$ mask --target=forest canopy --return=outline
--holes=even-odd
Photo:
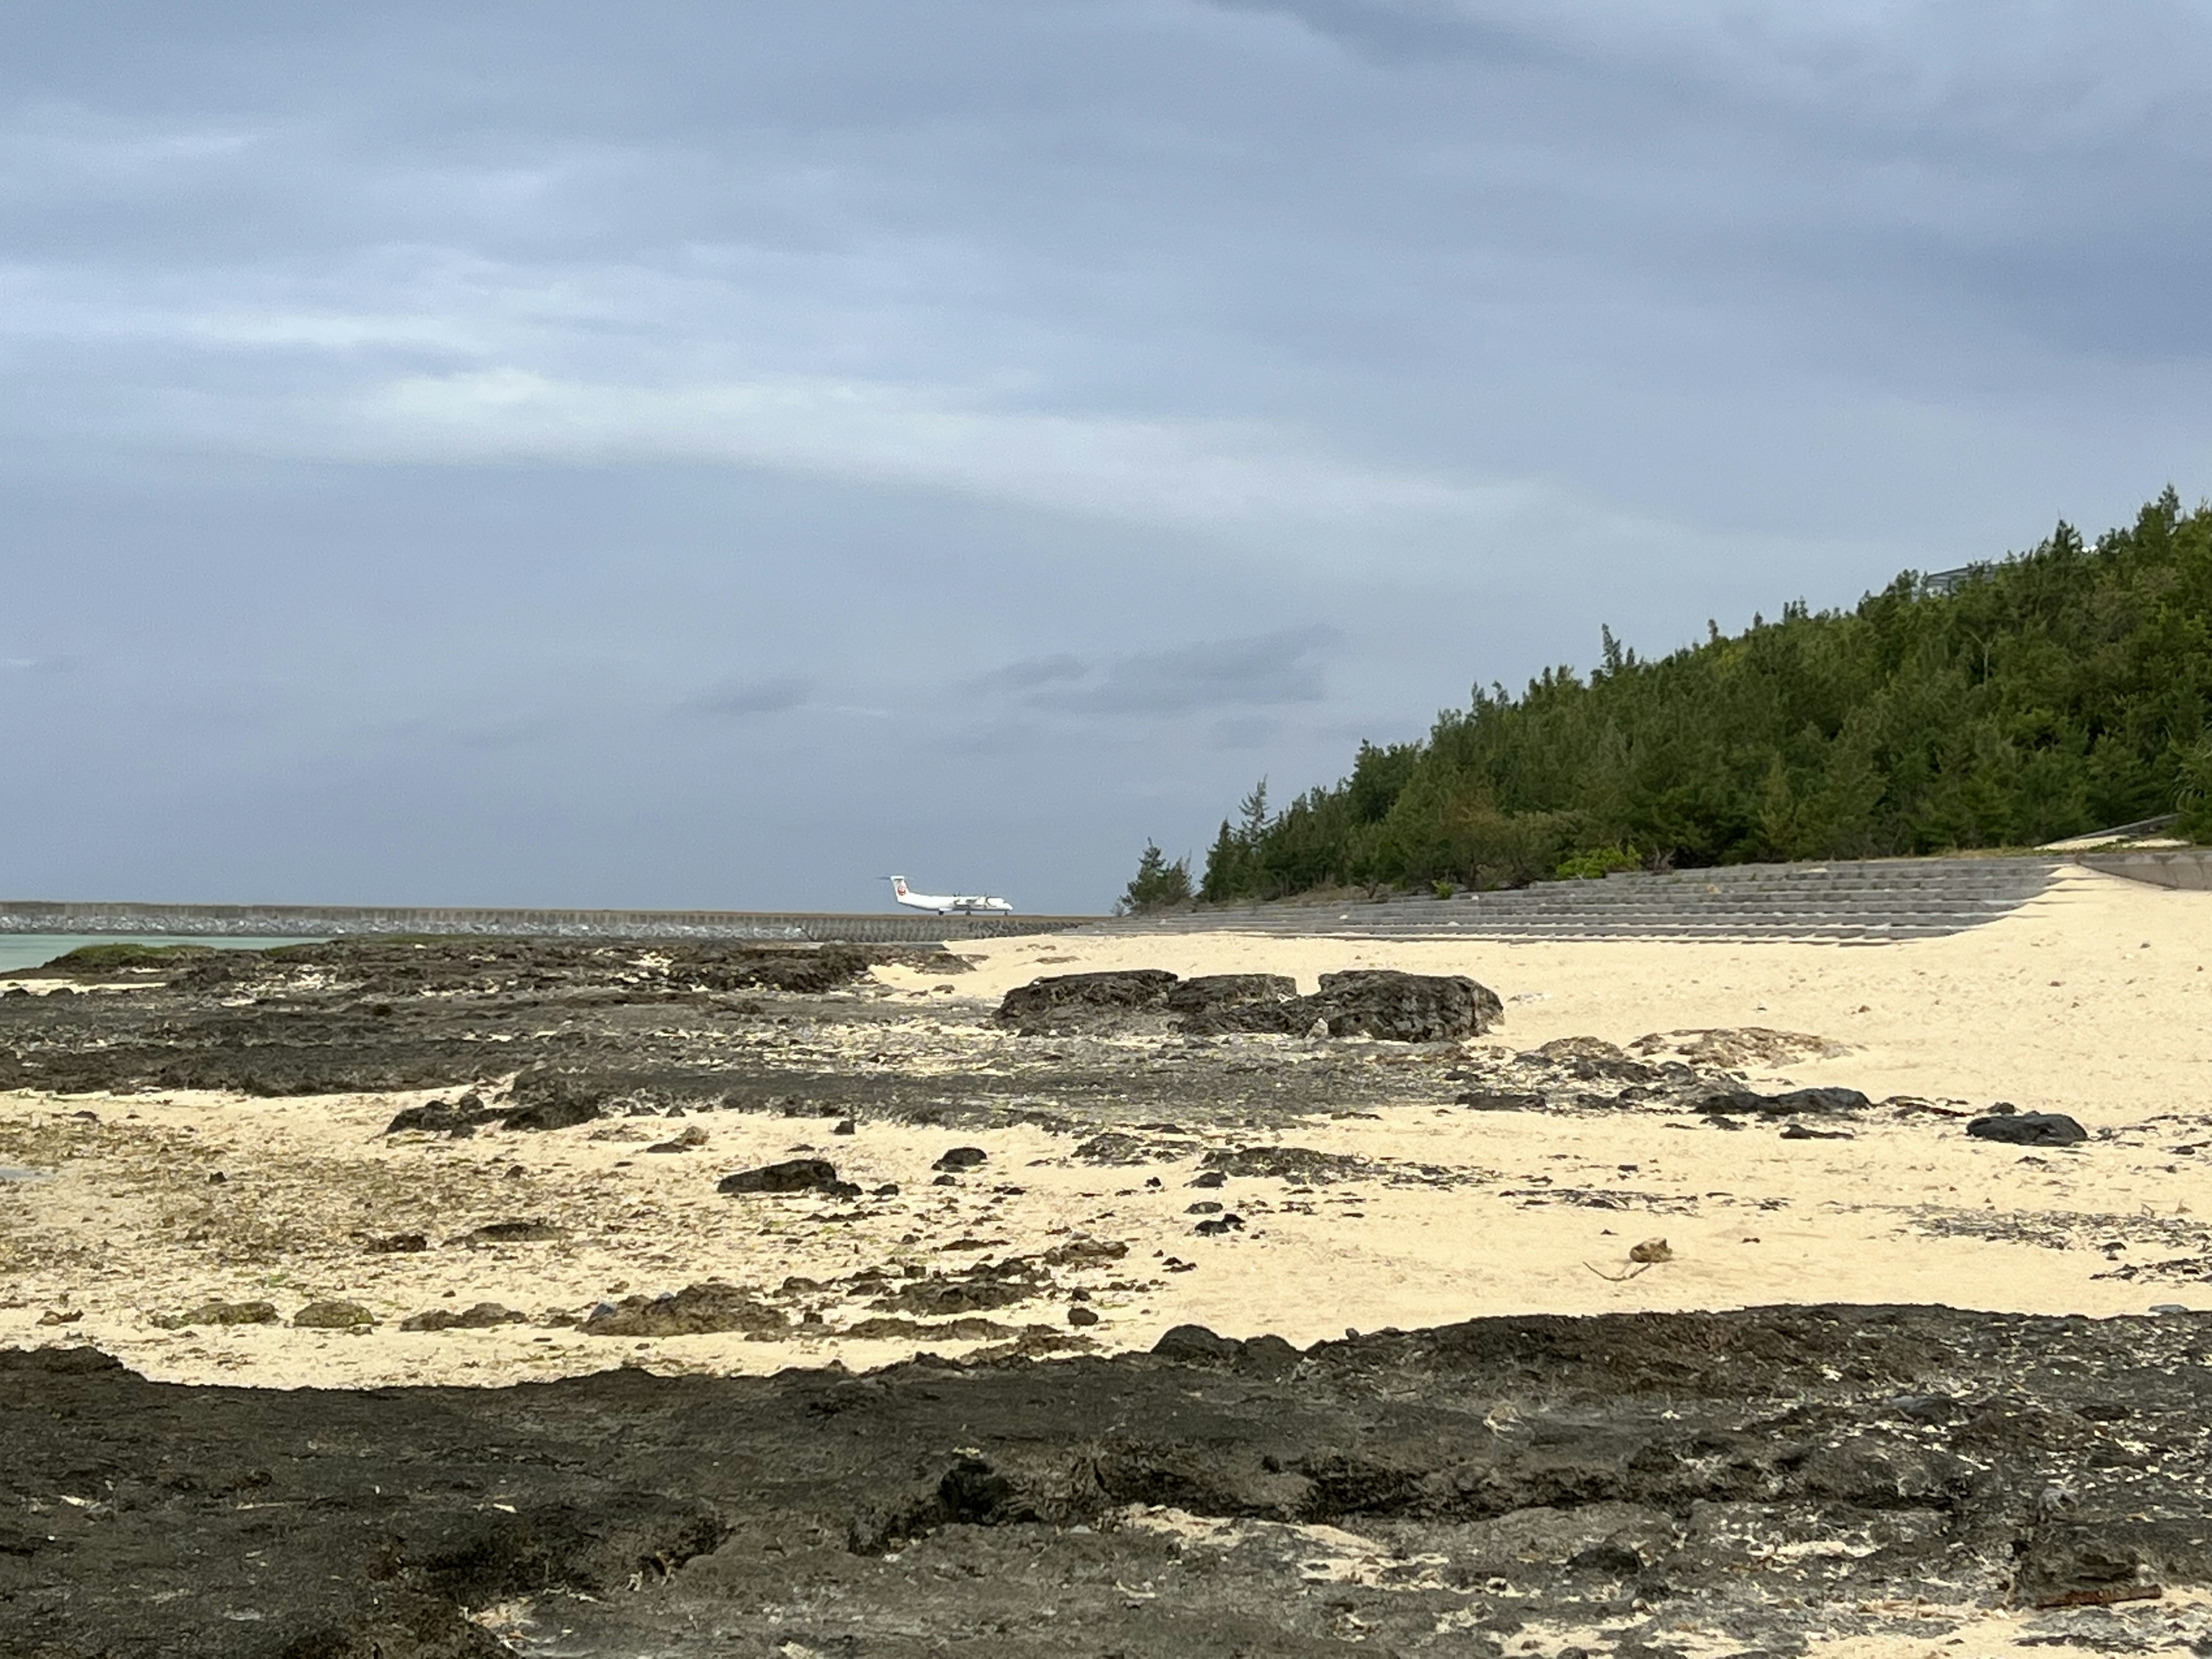
[[[1425,741],[1360,747],[1349,775],[1272,811],[1263,782],[1220,827],[1199,891],[1207,902],[1282,896],[1320,887],[1510,886],[1553,877],[1772,860],[1881,856],[2031,845],[2179,811],[2178,834],[2212,841],[2212,507],[2184,513],[2172,488],[2091,547],[2065,522],[2036,548],[1936,583],[1909,571],[1848,611],[1785,605],[1779,618],[1646,660],[1604,632],[1601,665],[1585,678],[1566,667],[1547,671],[1516,697],[1497,685],[1438,716]]]

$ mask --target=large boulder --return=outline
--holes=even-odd
[[[1023,1035],[1044,1035],[1113,1029],[1133,1018],[1156,1019],[1164,1008],[1168,994],[1179,982],[1177,975],[1161,969],[1129,969],[1044,976],[1006,993],[997,1018],[1017,1027]]]
[[[1253,1032],[1298,1035],[1310,1028],[1316,1017],[1297,995],[1296,981],[1288,976],[1261,974],[1198,975],[1174,988],[1166,999],[1166,1008],[1182,1016],[1181,1027],[1187,1034],[1205,1036],[1232,1032]]]
[[[1453,1041],[1484,1033],[1502,1018],[1503,1005],[1494,992],[1464,975],[1425,975],[1385,969],[1363,969],[1322,975],[1318,994],[1304,1001],[1310,1017],[1322,1019],[1333,1036],[1360,1036],[1400,1042]]]
[[[2069,1146],[2087,1140],[2087,1133],[2078,1121],[2064,1113],[2016,1112],[1996,1113],[1970,1121],[1966,1131],[1970,1137],[2005,1144],[2033,1146]]]
[[[725,1194],[821,1193],[834,1197],[858,1196],[860,1189],[856,1184],[840,1181],[834,1165],[823,1158],[795,1158],[726,1176],[718,1182],[717,1190]]]

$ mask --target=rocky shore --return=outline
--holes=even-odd
[[[1322,1652],[1877,1656],[2036,1644],[2155,1652],[2209,1644],[2203,1434],[2212,1316],[2191,1311],[2212,1246],[2187,1200],[2212,1120],[2167,1109],[2120,1125],[1969,1098],[1850,1087],[1848,1042],[1752,1024],[1516,1043],[1511,1000],[1469,975],[1345,966],[1313,977],[1059,963],[1034,943],[1015,975],[929,946],[403,939],[219,953],[92,951],[0,991],[0,1652],[408,1658],[477,1654]]]

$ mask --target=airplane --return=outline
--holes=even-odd
[[[987,896],[936,896],[911,892],[903,876],[895,875],[883,878],[891,882],[896,902],[901,906],[939,915],[952,914],[973,915],[980,913],[1012,914],[1014,907],[1004,897]]]

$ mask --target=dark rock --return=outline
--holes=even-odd
[[[1352,1155],[1327,1153],[1297,1146],[1264,1146],[1212,1151],[1206,1154],[1202,1163],[1209,1170],[1239,1177],[1272,1177],[1303,1185],[1322,1185],[1373,1173],[1372,1166]]]
[[[399,1111],[383,1131],[386,1135],[406,1131],[417,1131],[464,1136],[473,1133],[477,1126],[495,1120],[500,1114],[484,1105],[473,1093],[457,1102],[434,1100]]]
[[[554,1241],[567,1237],[567,1231],[558,1226],[532,1219],[510,1219],[487,1224],[463,1235],[461,1242],[474,1244],[494,1245]]]
[[[501,1119],[503,1128],[516,1131],[544,1132],[573,1127],[599,1119],[603,1114],[598,1102],[573,1096],[562,1099],[546,1101],[508,1112]]]
[[[1164,1006],[1171,1012],[1182,1015],[1181,1028],[1187,1034],[1204,1036],[1236,1032],[1297,1035],[1311,1026],[1316,1017],[1297,996],[1295,981],[1284,975],[1249,974],[1198,976],[1176,986],[1167,995]]]
[[[2008,1115],[1992,1115],[1969,1121],[1966,1131],[1970,1137],[2001,1143],[2035,1146],[2068,1146],[2087,1140],[2087,1132],[2068,1114],[2014,1111]]]
[[[950,1149],[939,1157],[931,1167],[937,1170],[957,1171],[975,1168],[987,1162],[989,1155],[982,1149],[970,1146],[961,1146]]]
[[[428,1248],[427,1236],[418,1232],[407,1233],[369,1237],[363,1246],[368,1252],[376,1254],[421,1253]]]
[[[210,1325],[267,1324],[276,1322],[279,1316],[274,1304],[267,1301],[258,1300],[236,1303],[209,1301],[178,1315],[156,1319],[154,1322],[167,1328],[180,1328],[190,1326]]]
[[[1200,1236],[1221,1236],[1233,1231],[1243,1231],[1246,1224],[1241,1216],[1232,1212],[1197,1223],[1194,1231]]]
[[[931,1279],[908,1282],[891,1294],[870,1304],[878,1310],[936,1317],[988,1311],[1035,1298],[1045,1288],[1036,1283],[980,1278],[963,1278],[957,1279]]]
[[[1218,1201],[1207,1201],[1195,1202],[1187,1206],[1186,1214],[1212,1214],[1220,1212],[1224,1207],[1223,1204]]]
[[[1850,1139],[1854,1138],[1850,1132],[1842,1130],[1820,1130],[1813,1128],[1802,1122],[1792,1121],[1780,1132],[1780,1139],[1795,1140],[1813,1139]]]
[[[1178,983],[1178,976],[1162,969],[1134,969],[1041,977],[1007,993],[996,1017],[1028,1031],[1045,1031],[1064,1023],[1079,1026],[1097,1018],[1163,1009],[1169,991]]]
[[[1078,1328],[1093,1327],[1101,1322],[1101,1316],[1093,1309],[1079,1304],[1070,1305],[1066,1314],[1067,1323],[1072,1327]]]
[[[526,1315],[491,1302],[480,1302],[460,1312],[443,1309],[431,1310],[401,1320],[398,1329],[411,1332],[486,1328],[510,1323],[526,1322]]]
[[[1226,1176],[1220,1170],[1210,1170],[1200,1173],[1186,1184],[1192,1188],[1219,1188],[1225,1184]]]
[[[1234,1339],[1222,1337],[1202,1325],[1187,1324],[1171,1328],[1158,1339],[1152,1351],[1152,1355],[1183,1364],[1224,1366],[1232,1364],[1242,1356],[1243,1345]]]
[[[855,1135],[857,1129],[856,1121],[848,1116],[837,1122],[833,1127],[831,1132],[834,1135],[845,1136]]]
[[[1455,1097],[1455,1104],[1474,1110],[1497,1111],[1511,1110],[1539,1110],[1546,1106],[1546,1097],[1540,1093],[1479,1090],[1462,1092]]]
[[[707,1144],[709,1137],[704,1129],[694,1124],[670,1139],[648,1146],[645,1150],[647,1153],[678,1154],[690,1152]]]
[[[839,1182],[835,1166],[826,1159],[797,1158],[732,1174],[718,1182],[717,1190],[724,1194],[825,1192]]]
[[[1288,976],[1262,974],[1231,974],[1196,976],[1171,986],[1164,998],[1164,1006],[1171,1012],[1191,1014],[1239,1005],[1286,1002],[1297,996],[1296,981]]]
[[[787,1329],[786,1316],[742,1290],[720,1281],[708,1281],[656,1297],[633,1294],[615,1304],[600,1304],[578,1328],[586,1335],[645,1338],[735,1332],[765,1334]]]
[[[1126,1258],[1129,1246],[1120,1241],[1078,1238],[1054,1247],[1045,1252],[1039,1260],[1045,1267],[1071,1267],[1079,1268],[1101,1266]]]
[[[1502,1002],[1490,989],[1463,975],[1421,975],[1386,969],[1361,969],[1322,975],[1319,994],[1304,1003],[1313,1017],[1325,1020],[1330,1035],[1340,1037],[1358,1036],[1401,1042],[1450,1041],[1483,1034],[1502,1018]]]
[[[1081,1161],[1094,1164],[1124,1167],[1158,1161],[1164,1154],[1157,1144],[1135,1135],[1118,1131],[1106,1131],[1085,1139],[1073,1149],[1073,1156]]]
[[[1588,1036],[1557,1038],[1519,1056],[1523,1063],[1541,1065],[1579,1081],[1651,1082],[1660,1075],[1656,1068],[1635,1059],[1613,1044]]]
[[[1621,1577],[1631,1577],[1642,1571],[1644,1564],[1638,1551],[1622,1545],[1608,1542],[1582,1550],[1569,1558],[1567,1565],[1571,1568]]]
[[[1860,1091],[1838,1087],[1818,1087],[1791,1091],[1770,1096],[1740,1088],[1711,1094],[1698,1102],[1696,1110],[1715,1115],[1751,1114],[1771,1117],[1805,1115],[1838,1115],[1866,1110],[1873,1103]]]
[[[841,1334],[858,1340],[934,1340],[957,1341],[1003,1340],[1020,1334],[1017,1328],[976,1316],[965,1316],[926,1322],[906,1317],[878,1316],[857,1321]]]
[[[313,1302],[299,1310],[290,1321],[292,1327],[301,1328],[349,1329],[370,1328],[377,1322],[370,1310],[358,1304],[341,1299],[330,1298]]]

